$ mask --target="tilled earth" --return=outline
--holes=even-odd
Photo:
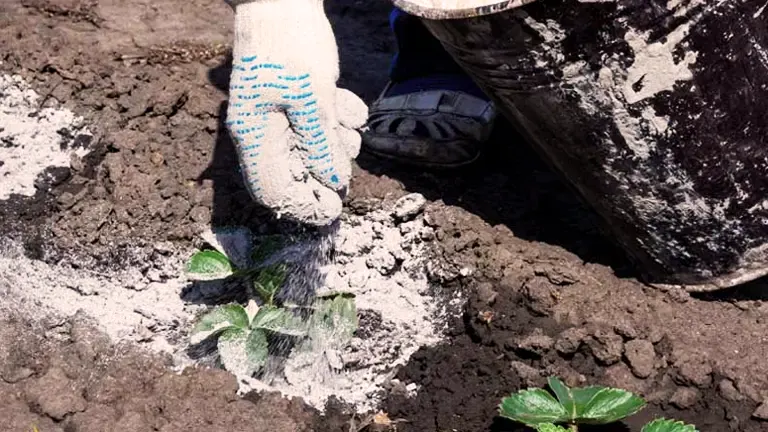
[[[498,125],[488,158],[460,172],[436,173],[402,169],[362,155],[347,203],[351,212],[366,212],[409,192],[422,192],[431,201],[423,218],[436,231],[435,258],[429,268],[430,278],[445,288],[467,291],[470,298],[463,317],[454,323],[448,343],[419,351],[398,375],[399,383],[419,385],[415,398],[394,385],[383,407],[400,431],[461,431],[514,430],[515,426],[494,419],[499,398],[522,387],[542,385],[548,375],[558,375],[571,384],[605,384],[637,391],[653,403],[627,425],[633,430],[654,416],[670,416],[694,423],[703,431],[755,431],[768,429],[768,311],[765,281],[737,289],[693,297],[683,291],[651,289],[635,281],[633,268],[598,229],[595,218],[530,151],[506,124]],[[232,145],[222,127],[227,85],[231,11],[218,0],[100,0],[10,0],[0,3],[0,73],[20,74],[50,103],[60,103],[87,118],[96,151],[52,178],[52,190],[0,202],[0,235],[21,239],[31,257],[52,262],[69,260],[89,269],[110,268],[147,258],[141,254],[124,252],[165,240],[192,247],[193,236],[210,225],[243,224],[265,233],[275,227],[267,212],[253,204],[241,184]],[[66,320],[38,319],[10,314],[0,324],[0,429],[54,431],[303,431],[350,431],[350,416],[334,406],[323,417],[301,403],[270,395],[236,396],[237,383],[227,372],[191,368],[180,375],[171,370],[168,360],[127,345],[113,346],[81,315]],[[388,3],[338,0],[326,2],[340,42],[343,83],[370,102],[384,84],[392,46],[387,26]]]

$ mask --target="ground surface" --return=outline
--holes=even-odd
[[[683,292],[652,290],[634,281],[632,268],[598,229],[593,216],[521,142],[506,125],[498,126],[489,158],[460,173],[433,173],[399,169],[365,156],[360,158],[348,203],[351,210],[362,213],[409,192],[420,192],[432,201],[424,218],[436,233],[436,258],[428,270],[433,281],[447,289],[466,290],[470,298],[463,319],[456,320],[448,343],[419,351],[397,377],[420,388],[412,399],[395,385],[382,408],[398,422],[397,431],[457,431],[514,430],[514,426],[493,420],[500,397],[523,386],[540,385],[553,373],[572,383],[602,383],[638,391],[654,403],[630,425],[632,429],[654,415],[672,416],[698,424],[701,431],[758,431],[768,427],[758,417],[768,418],[768,391],[768,307],[765,281],[734,290],[694,298]],[[235,155],[223,129],[231,13],[222,1],[208,0],[150,2],[143,0],[13,0],[0,3],[0,73],[20,74],[50,103],[60,103],[88,119],[97,151],[54,179],[52,191],[0,201],[0,235],[22,239],[30,257],[51,262],[75,261],[93,271],[143,259],[156,241],[168,240],[191,248],[194,235],[211,224],[241,223],[262,230],[272,229],[268,214],[251,203],[235,169]],[[220,430],[349,431],[349,416],[334,408],[322,417],[299,403],[268,396],[237,397],[235,379],[217,370],[192,370],[176,376],[165,361],[127,346],[113,347],[81,317],[51,323],[8,314],[0,326],[0,416],[6,431],[26,431],[35,423],[41,431],[215,431]],[[384,83],[392,44],[387,31],[387,2],[327,1],[341,47],[342,83],[371,101]]]

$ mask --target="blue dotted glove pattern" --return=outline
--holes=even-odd
[[[249,171],[257,174],[248,176],[251,192],[257,195],[260,189],[257,163],[269,163],[269,161],[258,161],[262,146],[271,144],[264,141],[269,115],[285,115],[298,138],[299,146],[306,154],[305,161],[306,168],[322,183],[332,187],[339,186],[339,177],[334,166],[329,142],[320,115],[320,110],[309,73],[298,74],[287,72],[284,65],[268,62],[259,62],[257,56],[242,56],[234,60],[230,89],[230,103],[228,119],[226,123],[240,151],[243,166]]]

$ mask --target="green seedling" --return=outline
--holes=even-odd
[[[262,265],[257,264],[252,266],[246,265],[239,266],[228,256],[220,245],[214,245],[215,249],[207,249],[196,252],[189,260],[186,267],[187,275],[193,280],[200,280],[205,281],[225,279],[229,277],[253,277],[259,275]],[[280,236],[273,235],[262,238],[258,245],[251,250],[250,263],[263,263],[285,245]]]
[[[330,297],[320,298],[315,301],[314,310],[310,319],[310,328],[317,329],[332,334],[341,341],[345,342],[351,339],[358,326],[358,322],[357,313],[353,297],[348,295],[341,294]]]
[[[251,376],[263,368],[269,355],[270,343],[287,337],[292,338],[312,337],[318,328],[345,339],[351,338],[357,328],[357,314],[353,296],[346,294],[335,294],[329,297],[318,298],[310,308],[311,312],[309,319],[304,320],[296,312],[302,308],[281,304],[278,300],[278,294],[286,279],[288,267],[282,264],[258,265],[248,268],[238,268],[222,250],[203,250],[194,254],[188,262],[187,271],[194,280],[213,280],[234,277],[244,278],[252,289],[250,301],[247,306],[232,304],[218,306],[201,317],[193,329],[191,343],[196,344],[208,338],[217,338],[217,349],[224,368],[240,376]],[[268,238],[251,252],[253,262],[263,262],[282,247],[282,243],[277,238]]]
[[[500,415],[505,418],[522,423],[540,432],[578,432],[578,425],[602,425],[615,422],[635,414],[646,406],[646,402],[640,397],[628,391],[609,387],[593,386],[581,388],[570,388],[556,377],[549,377],[548,384],[554,396],[545,390],[539,388],[523,390],[502,399],[499,409]],[[644,426],[641,432],[697,432],[694,426],[671,420],[657,419]]]
[[[201,250],[194,254],[190,259],[187,265],[187,272],[192,279],[197,280],[211,280],[224,279],[239,272],[235,266],[224,253],[214,250]]]
[[[596,386],[581,388],[569,388],[560,380],[554,377],[550,377],[548,383],[556,398],[544,389],[534,389],[524,390],[503,399],[499,408],[501,416],[534,427],[541,424],[565,423],[571,426],[571,430],[576,431],[578,424],[606,424],[614,422],[636,413],[645,406],[645,400],[625,390]]]
[[[661,418],[654,420],[647,424],[642,428],[641,432],[698,432],[695,426],[683,423],[684,422],[668,419]]]
[[[285,281],[287,269],[284,265],[274,265],[262,269],[255,278],[252,285],[253,289],[258,297],[262,300],[263,303],[269,306],[275,306],[276,302],[275,298],[280,288]]]
[[[251,376],[265,366],[269,353],[269,340],[276,336],[289,337],[299,337],[305,335],[307,331],[306,323],[284,308],[266,305],[260,307],[253,300],[246,308],[238,304],[221,305],[203,316],[193,329],[192,343],[198,343],[209,337],[218,337],[217,346],[224,368],[238,375]]]

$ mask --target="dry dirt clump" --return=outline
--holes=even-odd
[[[609,267],[585,263],[563,249],[543,244],[533,244],[514,237],[506,227],[491,227],[479,219],[456,208],[433,204],[426,209],[425,218],[435,230],[441,265],[440,271],[429,273],[446,286],[462,286],[472,289],[467,309],[451,341],[451,349],[427,348],[413,354],[411,363],[396,376],[405,383],[425,383],[416,398],[390,393],[385,407],[391,416],[408,419],[398,430],[413,431],[454,429],[461,430],[487,430],[492,427],[498,397],[521,387],[546,386],[546,376],[557,375],[571,385],[602,384],[626,389],[644,396],[652,405],[627,424],[635,430],[655,416],[674,417],[696,425],[701,430],[760,431],[767,391],[765,355],[766,309],[762,301],[744,300],[720,301],[716,295],[698,299],[682,291],[664,291],[648,288],[630,279],[617,279]],[[759,285],[741,288],[745,292],[761,289]],[[460,269],[470,269],[469,276],[462,276]],[[447,376],[445,370],[458,371]]]
[[[53,2],[42,0],[22,0],[21,4],[26,7],[32,8],[53,16],[60,16],[65,17],[75,22],[84,21],[98,27],[103,20],[96,11],[98,1],[94,0],[71,0],[59,2]]]
[[[80,259],[89,254],[100,268],[122,260],[121,249],[147,245],[146,254],[151,254],[154,242],[165,240],[187,243],[212,225],[246,225],[258,232],[271,229],[272,220],[269,213],[254,203],[243,186],[232,143],[224,126],[230,61],[226,55],[232,40],[232,10],[225,2],[206,0],[174,0],[158,2],[143,0],[112,0],[95,2],[84,0],[13,0],[0,3],[0,72],[20,76],[45,99],[44,107],[63,106],[84,117],[93,135],[91,156],[85,159],[81,171],[71,170],[69,178],[49,192],[18,202],[0,204],[0,216],[25,214],[26,233],[0,224],[0,233],[22,234],[27,249],[35,249],[43,241],[47,246],[44,257],[40,250],[33,250],[37,257],[50,261],[62,260],[76,247]],[[379,15],[374,21],[363,19],[357,4],[329,3],[328,8],[344,50],[342,85],[370,98],[376,95],[389,61],[386,12],[390,5],[383,1],[366,7],[366,13],[374,11]],[[374,29],[378,41],[361,41],[356,34]]]
[[[66,320],[31,322],[5,315],[0,320],[0,415],[3,431],[29,431],[33,426],[44,432],[88,432],[115,431],[136,432],[167,431],[222,432],[236,430],[259,432],[264,431],[264,424],[270,424],[269,430],[281,432],[310,431],[315,418],[313,412],[298,400],[289,401],[275,394],[254,395],[244,400],[237,396],[238,385],[233,376],[221,370],[186,369],[180,375],[169,370],[167,360],[127,346],[115,346],[82,314]]]

